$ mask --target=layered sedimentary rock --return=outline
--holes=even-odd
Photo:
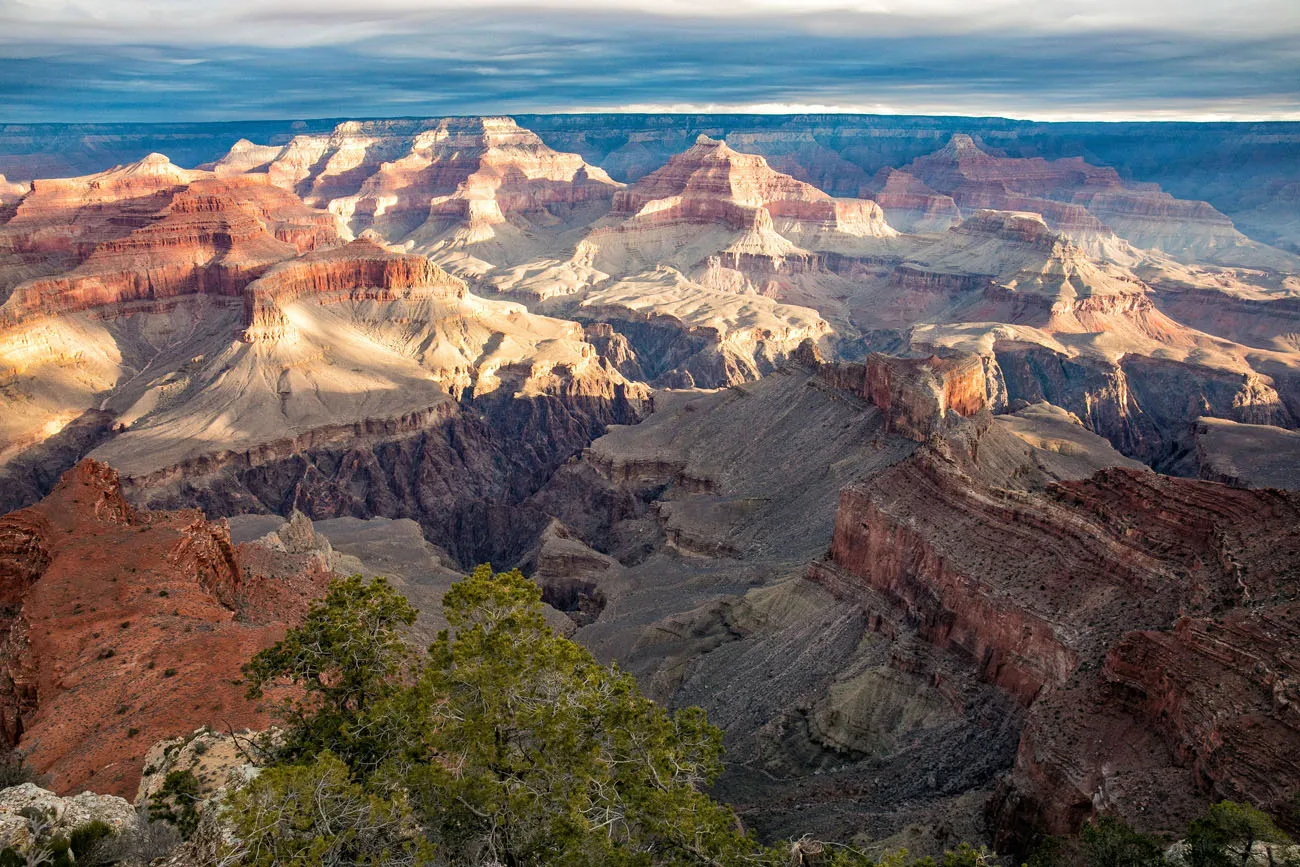
[[[128,796],[134,793],[145,751],[156,740],[193,730],[198,725],[265,726],[266,718],[238,687],[239,667],[255,651],[270,644],[322,589],[328,573],[310,568],[286,570],[271,580],[247,570],[223,523],[209,521],[196,511],[161,513],[135,510],[124,500],[116,474],[106,465],[86,461],[67,473],[57,488],[38,505],[0,518],[0,582],[6,602],[0,697],[0,725],[6,745],[21,748],[37,771],[52,774],[52,787],[61,792],[86,788]]]
[[[523,232],[551,230],[564,222],[568,211],[594,205],[599,212],[618,186],[600,169],[587,164],[576,154],[557,153],[509,118],[451,118],[420,121],[348,122],[340,125],[329,135],[299,136],[276,152],[241,141],[214,167],[219,174],[263,173],[274,184],[298,192],[308,203],[334,212],[355,236],[370,229],[390,241],[405,241],[423,252],[444,252],[470,247],[494,265],[516,260],[531,247]]]
[[[0,174],[0,207],[16,202],[19,199],[28,191],[28,186],[22,183],[14,182],[7,180],[3,174]],[[0,222],[4,222],[1,218]]]
[[[463,299],[467,291],[464,282],[452,277],[425,257],[392,253],[370,240],[360,239],[344,246],[309,255],[281,264],[250,285],[244,295],[245,331],[244,338],[250,342],[283,338],[289,325],[284,309],[304,295],[330,302],[355,302],[364,301],[391,302],[406,300],[421,292],[454,300]]]
[[[865,171],[839,154],[832,148],[821,143],[813,131],[792,132],[786,131],[729,132],[725,137],[726,144],[740,152],[761,155],[773,169],[796,178],[838,197],[855,197],[869,177]]]
[[[862,364],[829,365],[821,369],[822,376],[838,387],[846,389],[881,409],[887,431],[922,443],[943,429],[950,416],[971,416],[986,408],[989,392],[984,363],[977,355],[918,358],[903,358],[874,353]]]
[[[884,168],[862,190],[862,195],[870,198],[880,205],[890,225],[901,231],[911,233],[944,231],[961,220],[961,213],[952,197],[937,192],[917,177],[903,170]]]
[[[332,217],[306,208],[295,198],[264,183],[199,179],[178,190],[147,222],[123,237],[78,238],[78,244],[93,243],[93,249],[75,268],[57,276],[29,281],[16,286],[0,312],[8,321],[136,301],[161,301],[185,294],[238,295],[244,286],[274,264],[305,252],[338,243]],[[5,229],[29,234],[17,240],[28,257],[43,252],[43,236],[62,227],[43,222],[29,229],[27,221],[39,219],[28,208],[32,194]],[[84,203],[72,203],[63,218],[73,223],[88,208]]]
[[[574,315],[603,323],[622,336],[636,368],[647,381],[671,387],[717,387],[756,379],[767,373],[806,341],[818,341],[830,333],[829,325],[812,309],[779,303],[762,296],[712,291],[671,268],[612,282],[585,295]]]
[[[1275,673],[1258,668],[1271,647],[1294,639],[1294,618],[1288,606],[1300,578],[1300,501],[1288,493],[1247,491],[1120,468],[1039,488],[1025,474],[1002,462],[991,422],[975,420],[874,478],[843,490],[825,578],[843,595],[861,580],[865,600],[885,596],[931,644],[959,652],[986,678],[1030,709],[1013,773],[997,801],[996,817],[1007,844],[1025,844],[1035,831],[1067,834],[1096,809],[1114,812],[1148,830],[1176,830],[1211,797],[1239,797],[1277,808],[1297,779],[1300,767],[1280,756],[1281,744],[1294,741],[1299,723],[1285,697],[1292,675],[1287,662]],[[1222,639],[1213,652],[1199,637],[1215,627],[1178,621],[1187,612],[1223,612]],[[1132,755],[1115,756],[1117,738]]]
[[[1078,356],[1073,358],[1047,346],[1014,341],[995,342],[993,352],[1008,400],[1049,401],[1070,410],[1125,453],[1157,466],[1180,470],[1179,464],[1193,448],[1193,422],[1205,415],[1237,422],[1295,428],[1297,421],[1275,387],[1276,382],[1249,371],[1125,353],[1116,361]]]
[[[987,427],[977,450],[1000,477],[1041,486],[1055,479],[1084,477],[1110,463],[1137,468],[1064,412],[1045,406],[992,420],[979,410],[984,372],[980,359],[907,359],[872,357],[863,365],[818,365],[810,350],[763,379],[712,394],[668,393],[657,396],[656,412],[639,425],[615,429],[590,447],[579,464],[562,469],[534,499],[585,544],[618,560],[614,567],[572,557],[588,596],[602,600],[599,613],[575,638],[635,673],[655,696],[674,705],[702,704],[725,732],[730,764],[715,791],[741,809],[747,823],[767,836],[852,835],[902,845],[897,833],[916,822],[946,824],[954,834],[981,835],[983,809],[997,779],[1013,762],[1024,712],[1013,697],[980,677],[956,641],[945,647],[931,643],[905,607],[822,562],[810,573],[805,564],[821,557],[834,532],[836,495],[847,483],[878,477],[925,446],[898,427],[909,420],[934,434],[920,438],[939,443],[974,424],[953,409],[958,406]],[[946,398],[950,414],[941,421],[920,416]],[[884,383],[875,398],[867,386],[868,365]],[[943,842],[911,839],[907,843],[924,852]],[[917,491],[916,510],[925,508],[925,492]]]
[[[950,195],[963,211],[985,208],[1037,212],[1054,228],[1067,233],[1077,242],[1103,253],[1111,231],[1139,247],[1157,249],[1186,259],[1281,268],[1289,267],[1289,256],[1251,241],[1234,228],[1230,219],[1205,202],[1177,200],[1154,184],[1127,184],[1113,168],[1090,165],[1079,157],[1052,160],[999,157],[982,150],[968,134],[955,134],[944,148],[910,163],[902,169],[935,190]]]
[[[1201,478],[1240,487],[1300,489],[1300,432],[1281,429],[1271,424],[1249,424],[1214,418],[1201,418],[1195,424],[1194,432],[1195,452]]]
[[[623,231],[684,224],[719,225],[744,234],[723,252],[724,261],[739,264],[743,255],[804,259],[808,253],[792,243],[806,235],[808,241],[826,233],[854,238],[891,238],[894,234],[877,205],[857,199],[836,200],[812,186],[773,170],[760,155],[737,152],[723,142],[701,136],[694,146],[671,159],[667,165],[615,195],[610,217],[624,220]]]
[[[247,467],[290,456],[304,449],[413,432],[438,424],[457,412],[454,400],[501,392],[503,397],[551,396],[615,400],[616,393],[637,400],[639,394],[585,342],[580,324],[529,314],[521,305],[479,298],[424,257],[390,253],[365,240],[279,266],[247,289],[243,338],[220,347],[205,363],[185,370],[184,379],[166,378],[155,382],[122,409],[118,422],[129,428],[97,452],[137,483],[152,485],[217,471],[228,465]]]
[[[234,315],[245,287],[274,264],[339,243],[333,216],[306,207],[294,196],[259,179],[218,179],[210,173],[180,169],[158,154],[136,163],[88,177],[37,181],[0,232],[0,286],[10,289],[0,310],[0,405],[0,462],[56,436],[88,412],[109,411],[110,392],[140,390],[153,377],[167,378],[234,335]]]
[[[1293,156],[1300,135],[1286,123],[1190,124],[1117,123],[1057,125],[983,118],[846,115],[583,115],[519,115],[517,120],[557,150],[575,152],[628,183],[660,167],[673,154],[685,149],[701,133],[726,140],[739,150],[761,153],[779,170],[818,185],[834,195],[858,195],[863,178],[935,151],[955,133],[970,134],[988,151],[1014,157],[1085,154],[1092,163],[1116,167],[1123,177],[1156,182],[1179,198],[1210,201],[1254,239],[1295,251],[1298,240],[1294,198],[1298,176]],[[177,163],[189,166],[219,158],[241,136],[281,149],[294,136],[329,138],[334,122],[272,121],[231,124],[113,125],[7,125],[0,133],[0,170],[12,180],[79,175],[134,161],[153,150],[170,154]],[[364,121],[374,138],[402,129],[408,136],[428,121]]]

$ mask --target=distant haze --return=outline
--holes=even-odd
[[[559,2],[364,0],[0,0],[0,121],[149,121],[358,116],[397,116],[562,111],[829,112],[995,115],[1040,119],[1300,119],[1300,3],[1290,0],[1227,3],[1204,0],[1045,0],[574,0]]]

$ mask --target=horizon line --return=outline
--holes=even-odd
[[[812,118],[817,117],[861,117],[905,119],[928,118],[1057,125],[1074,124],[1178,124],[1201,125],[1224,124],[1300,124],[1300,111],[1273,115],[1230,115],[1211,112],[1178,116],[1107,113],[1082,113],[1075,115],[1021,115],[990,113],[926,112],[865,110],[851,107],[826,107],[819,110],[764,110],[759,107],[630,107],[572,108],[560,110],[495,111],[365,115],[359,114],[320,115],[311,117],[281,116],[251,116],[222,119],[164,121],[120,119],[72,120],[0,120],[0,128],[54,126],[144,126],[167,127],[227,125],[245,123],[314,123],[360,121],[395,121],[451,118],[607,116]]]

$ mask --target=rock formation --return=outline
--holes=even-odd
[[[0,850],[9,849],[34,863],[42,863],[40,846],[56,833],[67,837],[75,830],[95,822],[102,822],[118,834],[131,833],[139,820],[135,808],[123,798],[113,795],[98,795],[89,791],[67,797],[61,797],[32,783],[23,784],[0,790]]]
[[[242,141],[213,167],[219,175],[264,175],[271,183],[302,195],[307,204],[333,211],[354,236],[372,230],[390,242],[402,241],[424,253],[467,249],[497,265],[515,261],[533,249],[526,236],[568,225],[568,211],[595,206],[598,214],[618,186],[603,171],[584,162],[580,156],[552,151],[537,136],[508,118],[451,118],[418,122],[384,121],[343,123],[329,135],[299,136],[277,151]]]
[[[1247,424],[1216,418],[1201,418],[1195,423],[1194,436],[1196,456],[1200,477],[1238,487],[1300,489],[1300,432],[1285,430],[1269,424]]]
[[[1050,226],[1070,235],[1077,243],[1098,246],[1112,230],[1138,247],[1152,248],[1192,260],[1287,268],[1288,256],[1253,242],[1236,230],[1230,219],[1205,202],[1179,201],[1152,184],[1126,184],[1113,168],[1090,165],[1079,157],[1054,160],[997,157],[980,148],[968,134],[955,134],[946,146],[903,167],[904,173],[951,197],[962,210],[989,209],[1038,212]]]
[[[7,746],[20,748],[38,772],[49,773],[56,791],[90,789],[127,796],[134,793],[145,751],[156,740],[192,729],[196,724],[265,726],[265,717],[238,687],[239,668],[254,652],[272,642],[323,588],[328,572],[303,566],[270,578],[248,571],[223,522],[209,522],[196,511],[165,513],[139,511],[126,503],[116,473],[104,465],[88,460],[67,473],[58,487],[42,503],[0,518],[0,583],[6,600],[0,728]]]
[[[337,243],[332,217],[305,208],[295,198],[263,183],[198,179],[161,196],[168,199],[155,213],[137,215],[143,224],[121,237],[112,236],[122,224],[112,215],[104,236],[95,237],[78,225],[90,205],[86,198],[72,201],[64,211],[42,201],[49,195],[42,182],[20,205],[14,218],[3,229],[24,257],[50,256],[53,237],[71,230],[61,241],[74,249],[90,251],[75,267],[61,275],[29,281],[16,286],[0,312],[7,322],[138,300],[158,302],[183,294],[239,295],[241,289],[273,264],[311,250]],[[152,168],[168,181],[177,179],[161,165]]]
[[[858,199],[834,199],[812,186],[772,170],[761,156],[737,152],[725,143],[701,136],[694,146],[671,159],[667,165],[615,194],[610,217],[621,220],[620,233],[681,225],[716,226],[739,234],[729,245],[719,251],[726,266],[739,267],[748,257],[771,260],[771,269],[780,270],[788,260],[792,269],[812,267],[811,251],[863,239],[891,238],[894,234],[877,205]],[[812,242],[807,250],[798,246],[799,241]],[[688,267],[698,263],[683,262]]]
[[[944,231],[961,220],[960,211],[953,199],[932,189],[921,180],[905,171],[884,167],[862,191],[862,195],[876,201],[881,207],[890,225],[903,232],[915,233]]]
[[[1106,132],[1062,141],[1021,123],[971,121],[964,135],[933,119],[551,118],[535,134],[507,119],[392,120],[251,130],[211,166],[187,170],[158,155],[88,177],[37,181],[15,201],[0,188],[0,502],[28,505],[88,451],[122,474],[84,463],[43,503],[0,519],[5,619],[0,731],[66,784],[126,792],[137,748],[206,723],[260,723],[235,692],[185,674],[211,655],[219,676],[284,626],[333,570],[392,575],[421,607],[420,636],[441,628],[436,599],[462,569],[483,561],[528,567],[541,583],[554,623],[672,705],[704,704],[725,733],[730,762],[717,787],[763,835],[867,836],[927,852],[993,831],[1011,849],[1105,811],[1152,831],[1176,830],[1212,796],[1279,806],[1300,777],[1293,761],[1296,546],[1295,428],[1300,427],[1300,265],[1242,236],[1198,183],[1107,157]],[[919,822],[940,830],[917,842],[904,833]],[[230,515],[240,546],[212,520]]]
[[[1300,724],[1283,697],[1294,674],[1269,648],[1289,640],[1295,625],[1290,608],[1300,561],[1299,501],[1291,494],[1246,491],[1126,469],[1105,470],[1091,477],[1025,490],[1026,475],[1005,472],[978,421],[866,482],[844,488],[828,563],[811,574],[845,594],[861,581],[865,600],[887,599],[929,643],[960,653],[979,673],[1030,709],[1013,773],[1000,796],[998,815],[1005,841],[1025,843],[1033,830],[1067,834],[1096,809],[1114,812],[1148,830],[1177,830],[1203,807],[1205,797],[1233,797],[1278,808],[1300,773],[1277,749],[1295,738]],[[1196,617],[1219,622],[1218,647],[1212,654],[1199,636],[1216,629]],[[1132,757],[1116,761],[1118,733]]]

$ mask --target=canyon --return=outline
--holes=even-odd
[[[1208,169],[1226,153],[1280,152],[1300,138],[1292,124],[1191,127],[1179,142],[1149,125],[1053,125],[961,118],[570,116],[345,120],[111,131],[74,126],[0,129],[0,311],[0,630],[0,737],[63,791],[133,792],[150,745],[198,728],[264,727],[268,718],[235,687],[239,664],[294,623],[336,574],[386,575],[418,606],[421,641],[443,628],[440,594],[473,565],[519,566],[541,586],[549,621],[673,708],[700,704],[724,733],[728,767],[714,788],[760,836],[838,840],[923,853],[978,839],[1018,855],[1103,813],[1148,832],[1173,834],[1217,798],[1249,801],[1284,818],[1299,783],[1296,640],[1300,635],[1300,245],[1279,201],[1245,196],[1300,176],[1293,152],[1235,187]]]

